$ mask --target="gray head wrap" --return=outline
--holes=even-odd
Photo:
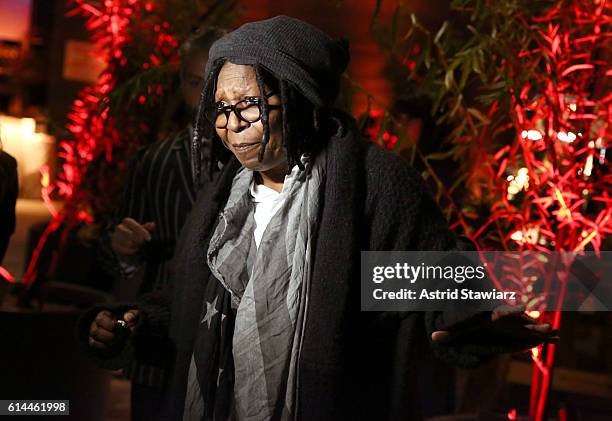
[[[221,58],[235,64],[252,65],[260,65],[278,78],[289,82],[311,102],[317,107],[332,106],[338,93],[341,74],[345,71],[349,60],[348,42],[344,40],[335,40],[319,29],[303,21],[285,16],[279,16],[269,19],[245,24],[215,42],[210,50],[206,74],[210,74],[213,64]]]

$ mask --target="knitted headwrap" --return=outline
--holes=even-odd
[[[348,42],[344,40],[335,40],[319,29],[303,21],[287,16],[278,16],[269,19],[245,24],[215,42],[209,52],[209,59],[205,74],[209,74],[214,63],[221,59],[237,64],[248,65],[260,65],[276,77],[290,82],[316,107],[332,107],[338,93],[341,74],[345,71],[349,60]]]
[[[335,40],[319,29],[303,21],[285,16],[278,16],[270,19],[248,23],[217,40],[211,47],[205,73],[206,79],[202,92],[192,143],[192,168],[194,180],[199,185],[201,171],[200,142],[206,129],[205,120],[202,116],[202,109],[213,100],[217,74],[226,61],[240,65],[251,65],[255,68],[259,86],[263,90],[263,82],[260,70],[264,70],[280,81],[280,92],[283,105],[283,134],[287,133],[294,122],[289,122],[286,117],[287,101],[294,101],[287,97],[289,86],[313,105],[315,129],[317,128],[319,111],[326,108],[332,108],[339,91],[340,77],[345,70],[349,61],[348,41],[344,40]],[[262,159],[269,134],[267,107],[265,101],[262,106],[262,121],[264,128],[264,137],[260,151],[260,160]],[[291,149],[291,160],[301,167],[295,145],[284,144]],[[216,142],[212,142],[213,155]]]

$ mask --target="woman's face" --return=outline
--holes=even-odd
[[[230,112],[226,128],[216,128],[216,132],[223,142],[232,152],[243,166],[255,171],[263,172],[287,165],[286,156],[286,151],[283,145],[282,132],[282,121],[280,108],[268,109],[270,136],[263,159],[260,163],[258,157],[263,136],[263,124],[261,120],[251,123],[239,119],[234,112]],[[221,102],[227,105],[234,105],[248,97],[264,97],[258,87],[255,71],[251,65],[238,65],[226,62],[220,71],[217,81],[217,86],[215,94],[215,103]],[[276,91],[267,101],[269,105],[279,105],[281,99]],[[267,96],[271,93],[269,88],[265,86]]]

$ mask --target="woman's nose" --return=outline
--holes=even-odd
[[[227,129],[232,131],[235,132],[239,132],[243,130],[248,127],[249,123],[248,123],[244,121],[239,118],[238,117],[235,112],[230,112],[228,119],[227,128]]]

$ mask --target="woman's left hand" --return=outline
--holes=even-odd
[[[431,337],[434,342],[451,345],[456,344],[490,345],[503,347],[509,352],[525,350],[536,346],[544,342],[555,342],[559,340],[558,331],[553,330],[551,325],[541,323],[525,314],[524,308],[502,305],[492,311],[490,319],[472,323],[463,324],[459,327],[450,327],[446,329],[433,332]]]

